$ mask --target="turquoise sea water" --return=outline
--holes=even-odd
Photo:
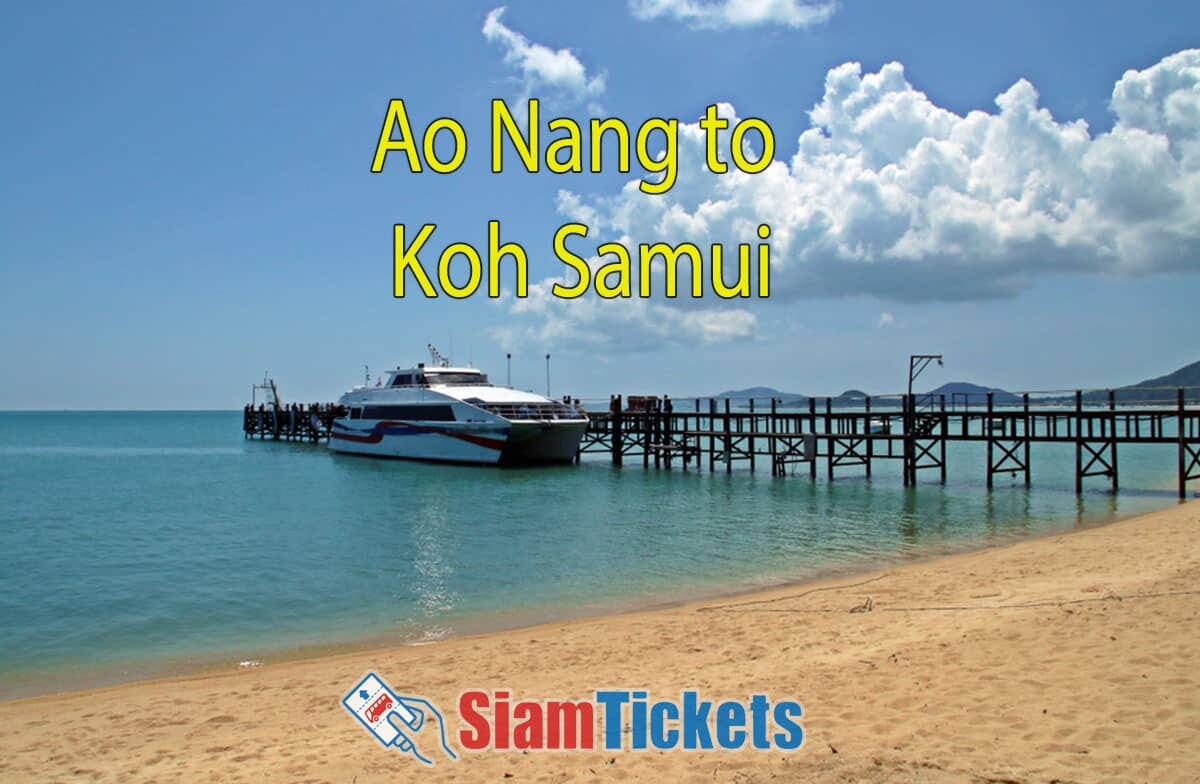
[[[1004,482],[986,492],[982,444],[949,445],[949,481],[903,488],[898,464],[878,462],[870,482],[856,469],[845,469],[834,482],[797,475],[773,479],[768,471],[723,473],[612,467],[601,458],[573,467],[504,469],[432,465],[335,455],[322,446],[246,441],[240,433],[240,412],[0,413],[0,696],[73,688],[198,666],[274,659],[323,646],[425,640],[456,633],[668,602],[870,567],[1095,523],[1176,503],[1172,447],[1130,447],[1120,449],[1122,491],[1113,497],[1101,479],[1080,499],[1073,494],[1073,448],[1034,445],[1034,488]]]

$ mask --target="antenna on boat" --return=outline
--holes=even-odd
[[[432,364],[436,367],[450,367],[450,358],[443,356],[431,343],[426,345],[431,355]]]
[[[370,374],[368,365],[364,365],[364,375],[365,373],[364,384],[366,386],[370,386]]]
[[[550,382],[550,362],[551,356],[548,352],[545,356],[546,362],[546,397],[549,398],[551,393],[550,392],[551,387]]]
[[[511,362],[512,356],[511,352],[506,354],[507,366],[506,386],[511,388],[512,384],[511,379]]]

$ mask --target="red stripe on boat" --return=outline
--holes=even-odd
[[[384,434],[377,429],[389,426],[402,426],[423,432],[442,435],[458,439],[484,448],[501,451],[505,445],[506,441],[463,433],[459,433],[440,428],[429,427],[401,421],[379,421],[370,433],[365,435],[352,435],[335,430],[331,433],[331,437],[358,443],[378,444],[382,441]]]

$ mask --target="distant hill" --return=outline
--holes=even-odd
[[[836,396],[831,402],[834,407],[861,407],[865,405],[865,401],[868,396],[866,392],[856,389],[849,389]],[[890,399],[873,399],[872,404],[876,406],[883,405],[892,405]]]
[[[1200,361],[1197,361],[1166,375],[1143,381],[1133,385],[1132,388],[1158,387],[1200,386]]]
[[[762,399],[776,398],[781,400],[806,399],[804,395],[796,393],[783,392],[771,387],[761,386],[756,386],[743,389],[725,391],[713,396],[717,399],[747,399],[751,398]]]
[[[1200,398],[1200,373],[1200,360],[1165,375],[1149,379],[1115,390],[1115,397],[1118,402],[1174,402],[1177,398],[1176,388],[1181,387],[1193,387],[1185,392],[1187,400],[1194,401]],[[1090,402],[1107,400],[1106,392],[1089,392],[1084,395],[1084,399]]]
[[[965,402],[971,405],[986,405],[988,392],[992,392],[994,405],[1016,405],[1022,402],[1021,397],[998,388],[990,388],[966,382],[948,382],[931,391],[931,394],[939,395],[944,394],[949,402]]]
[[[1121,403],[1154,401],[1162,403],[1173,403],[1176,398],[1176,389],[1181,386],[1187,388],[1187,400],[1192,401],[1200,400],[1200,360],[1161,376],[1116,389],[1116,400]],[[932,390],[930,394],[945,394],[949,406],[952,402],[962,406],[964,400],[972,407],[986,405],[987,393],[992,392],[995,406],[1021,405],[1022,397],[1004,390],[961,381],[946,383]],[[808,397],[799,393],[785,392],[766,385],[722,392],[714,397],[742,400],[752,398],[764,400],[775,398],[784,406],[808,406]],[[862,406],[866,395],[862,390],[850,389],[832,399],[832,405],[842,407]],[[899,406],[899,398],[893,396],[872,398],[872,407]],[[1084,401],[1097,404],[1108,400],[1106,391],[1092,391],[1084,394]],[[1039,402],[1073,403],[1073,396],[1039,397]]]
[[[728,390],[716,395],[716,399],[727,399],[745,401],[751,398],[762,400],[774,398],[786,407],[807,406],[809,397],[801,393],[785,392],[768,386],[756,386],[742,389]],[[958,393],[958,402],[962,403],[963,395],[967,394],[972,405],[986,403],[986,394],[988,388],[963,382],[957,382],[940,386],[933,394],[945,392],[949,404],[952,393]],[[849,389],[831,398],[831,404],[835,407],[862,407],[869,393],[858,389]],[[900,406],[900,396],[873,396],[872,406]],[[996,394],[995,399],[997,405],[1006,405],[1020,402],[1020,398],[1002,390],[994,390]],[[819,395],[818,399],[823,403],[824,397]]]

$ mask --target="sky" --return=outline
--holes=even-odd
[[[512,352],[513,385],[545,391],[545,354],[552,355],[552,394],[605,399],[610,393],[700,395],[759,384],[816,396],[858,387],[876,395],[904,389],[909,353],[944,353],[923,382],[967,381],[1014,390],[1051,390],[1128,384],[1200,359],[1195,328],[1200,272],[1200,5],[1169,2],[854,2],[638,0],[574,4],[516,2],[280,4],[9,4],[0,14],[0,76],[5,116],[0,172],[0,409],[229,409],[247,402],[251,384],[270,372],[286,400],[332,400],[365,375],[426,360],[428,343],[505,381],[505,354]],[[571,247],[595,266],[599,243],[753,243],[759,222],[771,225],[771,296],[767,300],[554,298],[549,287],[567,274],[550,244],[556,228],[573,220],[591,230]],[[570,174],[490,171],[489,112],[493,97],[519,107],[531,96],[542,101],[542,119],[619,117],[635,128],[648,117],[677,118],[681,125],[679,182],[665,195],[639,193],[641,170]],[[440,249],[455,241],[486,249],[488,220],[529,251],[529,296],[499,298],[393,297],[392,224],[438,226],[421,258],[433,269]],[[390,98],[402,98],[417,131],[440,116],[458,119],[468,135],[466,162],[453,174],[412,173],[394,153],[380,174],[369,169]],[[762,117],[775,132],[774,162],[760,174],[706,172],[697,121],[711,103],[728,119]]]

